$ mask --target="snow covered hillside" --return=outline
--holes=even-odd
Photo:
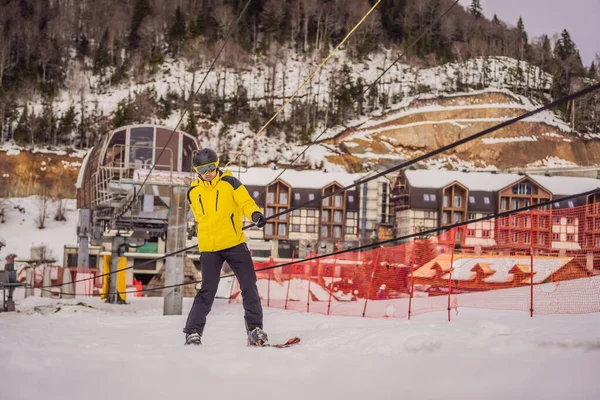
[[[529,317],[527,313],[478,310],[462,310],[447,323],[445,312],[420,315],[410,320],[339,317],[265,309],[265,328],[272,342],[280,342],[296,335],[303,339],[299,345],[286,349],[246,348],[242,306],[216,300],[203,338],[204,346],[197,348],[184,347],[182,329],[192,299],[184,299],[184,316],[162,316],[162,298],[132,298],[130,305],[108,305],[96,299],[56,300],[29,298],[16,304],[20,313],[0,313],[0,375],[3,381],[2,398],[20,400],[37,398],[102,400],[108,396],[117,399],[207,398],[212,399],[341,399],[352,400],[375,399],[514,399],[533,400],[596,399],[599,392],[595,377],[600,355],[600,314]]]
[[[349,127],[358,127],[368,121],[374,128],[380,122],[372,120],[383,114],[386,119],[400,117],[406,114],[440,111],[435,105],[438,97],[465,95],[472,93],[500,92],[516,99],[510,107],[504,99],[500,99],[498,108],[510,108],[505,115],[477,119],[473,122],[497,123],[519,112],[532,109],[534,105],[527,98],[514,95],[514,91],[535,92],[539,95],[547,93],[552,86],[552,76],[530,64],[505,57],[473,58],[461,63],[450,63],[428,69],[398,63],[387,72],[376,86],[377,92],[385,94],[386,104],[381,104],[380,98],[368,100],[374,113],[368,112],[362,117],[332,128],[321,139],[337,137]],[[193,73],[184,60],[167,60],[153,77],[141,81],[135,77],[115,88],[107,88],[101,85],[98,77],[91,75],[91,71],[72,70],[67,83],[69,89],[61,92],[54,105],[57,112],[63,113],[72,106],[80,107],[81,99],[85,99],[84,107],[87,113],[110,115],[114,113],[119,102],[149,90],[158,97],[167,97],[170,92],[186,97],[197,88],[208,68],[208,64]],[[253,59],[248,67],[244,69],[221,66],[210,72],[200,92],[214,93],[224,98],[233,98],[242,87],[247,95],[250,107],[260,107],[270,102],[276,110],[304,83],[322,59],[315,57],[306,58],[290,52],[283,52],[272,65],[259,58]],[[197,124],[202,145],[222,149],[224,142],[232,155],[253,139],[252,146],[247,146],[244,152],[250,165],[264,165],[273,161],[283,163],[290,161],[306,148],[287,141],[284,132],[269,137],[264,133],[253,140],[256,131],[247,121],[225,127],[222,121],[216,123],[202,119]],[[296,100],[301,104],[309,101],[318,109],[324,110],[336,102],[334,89],[345,77],[355,82],[361,78],[365,86],[375,81],[398,55],[391,50],[384,50],[360,63],[353,62],[343,51],[336,54],[315,77],[300,90]],[[336,159],[345,150],[325,145],[315,146],[298,162],[335,170],[348,166],[348,161]],[[411,146],[410,141],[400,140],[372,152],[378,154],[385,150],[387,154],[376,156],[398,161],[414,154],[404,149]],[[535,119],[567,132],[571,129],[549,112]],[[175,112],[165,119],[155,116],[149,121],[175,128],[182,114]],[[443,124],[459,127],[465,122],[455,118],[444,120]],[[289,105],[278,118],[284,120],[290,118],[293,106]],[[43,101],[37,100],[31,104],[37,114],[43,110]],[[434,114],[420,123],[430,126],[438,121]],[[415,101],[431,99],[428,107],[415,107]],[[321,124],[314,129],[313,140],[326,127]],[[471,158],[465,165],[482,165]],[[434,139],[436,132],[429,131],[428,136]],[[195,108],[203,108],[200,99]],[[537,158],[527,162],[538,162]]]

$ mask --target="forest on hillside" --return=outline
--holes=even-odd
[[[209,91],[200,92],[196,98],[173,92],[165,96],[142,92],[119,104],[112,116],[95,115],[74,106],[61,113],[54,111],[53,102],[64,86],[69,69],[77,68],[93,74],[108,91],[116,85],[154,74],[166,59],[185,59],[189,69],[199,69],[212,61],[232,25],[247,4],[244,0],[0,0],[0,131],[2,140],[14,139],[17,143],[89,146],[98,135],[115,126],[148,121],[152,114],[166,119],[174,110],[188,110],[184,130],[197,134],[197,120],[225,121],[225,126],[248,120],[254,129],[269,119],[276,109],[272,101],[252,105],[243,89],[228,98]],[[358,62],[386,48],[409,49],[403,62],[424,67],[464,61],[474,57],[506,56],[538,67],[553,76],[553,87],[545,93],[525,93],[544,102],[569,94],[600,79],[596,61],[588,69],[583,65],[576,45],[566,29],[557,37],[529,38],[524,20],[520,19],[516,27],[507,25],[496,17],[486,18],[478,0],[472,0],[470,7],[457,6],[441,19],[436,20],[451,4],[452,0],[383,0],[353,35],[344,49],[350,57]],[[228,44],[230,56],[218,62],[231,68],[242,68],[252,60],[267,64],[283,50],[324,57],[331,51],[374,4],[375,0],[251,0]],[[308,102],[294,104],[296,111],[289,118],[276,120],[269,129],[293,131],[292,141],[306,142],[318,121],[327,124],[340,123],[369,111],[361,105],[375,96],[379,105],[389,102],[375,87],[368,93],[363,92],[369,83],[359,78],[353,80],[347,70],[331,89],[336,103],[324,110],[316,108]],[[577,107],[568,103],[558,111],[581,132],[600,132],[600,95],[595,92],[577,103]],[[36,113],[26,105],[36,95],[43,99],[43,111]],[[415,44],[416,38],[432,23],[432,28]]]

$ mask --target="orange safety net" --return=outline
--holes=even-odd
[[[520,310],[535,314],[591,313],[600,311],[600,202],[585,206],[559,209],[526,211],[501,218],[476,222],[448,230],[437,236],[422,237],[391,247],[381,247],[366,251],[348,253],[311,260],[296,260],[296,264],[279,267],[275,266],[291,261],[271,259],[256,265],[259,292],[264,306],[334,315],[381,317],[408,317],[432,311],[447,311],[450,319],[452,310],[464,307],[506,310]],[[237,281],[232,289],[231,301],[241,302]]]

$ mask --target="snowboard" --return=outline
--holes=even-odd
[[[288,340],[288,341],[284,343],[276,344],[267,343],[259,347],[264,347],[283,348],[287,348],[296,344],[300,343],[300,338],[298,337],[293,337]]]

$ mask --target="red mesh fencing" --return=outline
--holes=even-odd
[[[290,260],[271,260],[256,264],[259,292],[264,306],[334,315],[380,317],[408,317],[427,312],[447,311],[450,320],[451,310],[463,307],[505,310],[519,310],[535,314],[591,313],[600,311],[600,210],[600,202],[588,206],[524,212],[493,220],[475,222],[458,228],[453,228],[437,236],[423,237],[391,247],[382,247],[362,252],[346,253],[314,260],[299,260],[293,265],[263,270]],[[237,282],[230,301],[241,301]]]

